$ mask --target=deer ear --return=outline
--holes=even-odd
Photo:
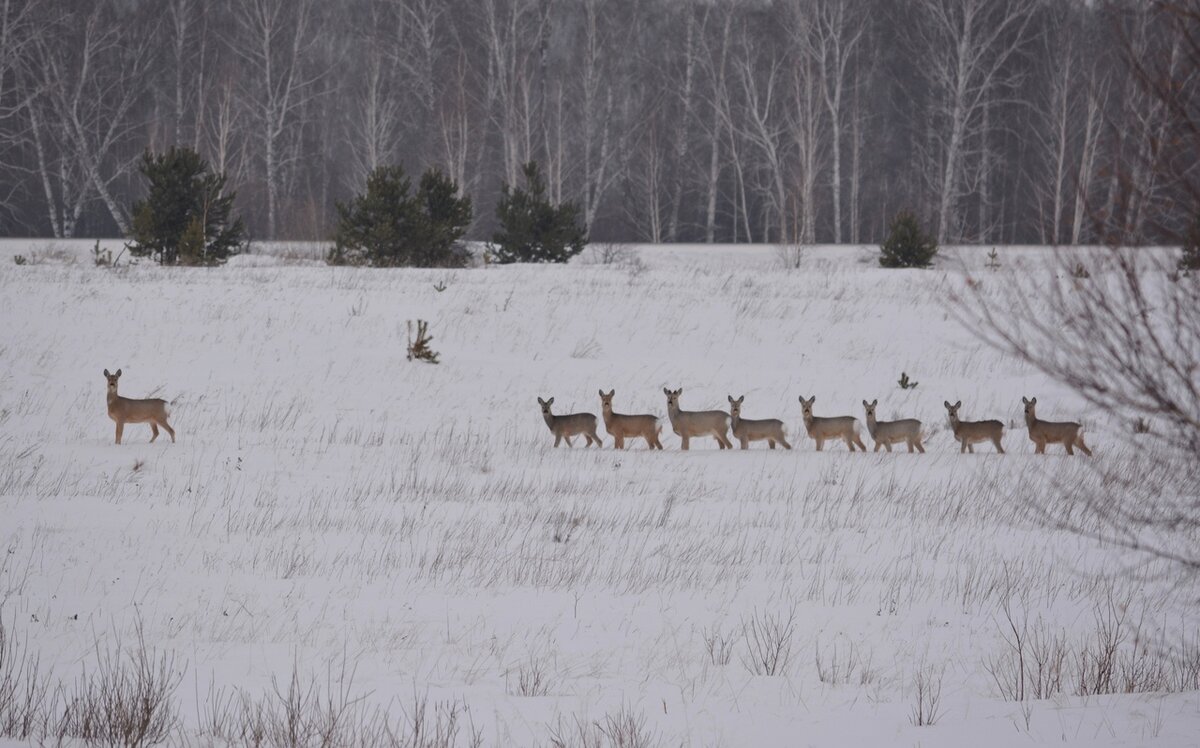
[[[537,399],[540,405],[544,405],[545,403],[545,401],[539,396]]]
[[[954,407],[956,408],[956,409],[961,407],[962,403],[962,401],[960,400],[958,401],[957,401]]]
[[[1035,397],[1031,399],[1030,404],[1032,405],[1036,405],[1037,401],[1037,398]]]
[[[598,392],[600,397],[605,397],[605,394],[603,390],[599,388]]]
[[[1028,405],[1029,404],[1029,400],[1023,396],[1022,395],[1022,400],[1024,404]]]
[[[552,397],[550,399],[546,401],[547,406],[548,405],[551,405],[554,401],[554,399],[556,398]]]
[[[948,409],[952,409],[952,407],[948,401],[944,401],[944,406]]]
[[[664,387],[663,390],[664,395],[670,396],[672,394],[671,393],[669,389]]]
[[[122,370],[119,368],[117,371],[115,376],[119,378],[122,374]]]
[[[104,369],[103,374],[106,378],[107,377],[111,376],[108,370],[106,369]]]
[[[737,402],[740,404],[743,402],[744,402],[744,398],[745,396],[743,395],[738,398]]]
[[[878,402],[877,398],[871,403],[872,407],[876,407]]]
[[[869,408],[870,406],[865,399],[862,402],[863,406]]]
[[[734,403],[734,400],[731,395],[727,395],[727,399],[731,404]]]

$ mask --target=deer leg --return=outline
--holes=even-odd
[[[555,448],[559,447],[560,444],[563,438],[561,434],[555,434],[555,438],[554,445]]]
[[[967,443],[965,439],[960,440],[960,454],[967,453]]]
[[[602,448],[603,443],[601,438],[594,429],[591,434],[592,439],[595,441],[597,448]]]
[[[1074,455],[1073,442],[1069,440],[1063,442],[1066,450],[1067,455],[1072,456]]]
[[[1006,454],[1002,446],[1000,438],[996,437],[997,438],[992,439],[996,449],[999,454]]]
[[[852,440],[848,435],[842,438],[851,453],[855,451],[855,449]]]
[[[906,444],[908,453],[914,453],[914,443],[910,440],[906,440]]]
[[[785,449],[789,450],[793,449],[789,442],[785,441],[787,440],[782,438],[779,440]]]
[[[122,422],[117,422],[116,426],[116,430],[115,441],[117,445],[121,444],[122,437],[123,433],[124,423]]]
[[[175,443],[176,437],[174,430],[165,419],[160,422],[161,427],[166,430],[171,438],[172,443]]]
[[[1045,442],[1035,442],[1035,454],[1045,454]]]
[[[823,451],[823,446],[824,440],[821,438],[816,438],[816,451]]]
[[[866,449],[864,444],[861,439],[856,433],[853,436],[854,441],[857,445],[860,450],[865,453]],[[891,451],[889,446],[887,451]]]
[[[915,443],[917,449],[921,454],[925,453],[925,450],[920,440],[915,441]]]
[[[149,424],[152,430],[152,436],[149,443],[152,443],[158,438],[159,434],[159,430],[157,425],[153,420]]]
[[[747,450],[749,447],[749,439],[745,437],[739,437],[740,444],[741,450]]]
[[[769,447],[772,450],[776,449],[776,441],[773,439],[768,439]]]
[[[689,450],[690,438],[686,435],[681,435],[681,449],[685,451]]]
[[[973,446],[974,445],[969,442],[967,442],[967,449],[969,453],[973,454]]]
[[[1082,436],[1078,436],[1075,441],[1075,445],[1086,455],[1090,457],[1093,456],[1091,449],[1084,443]]]

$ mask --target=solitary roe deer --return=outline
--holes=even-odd
[[[130,399],[118,395],[118,381],[122,374],[121,368],[113,375],[106,368],[103,373],[107,381],[107,407],[109,417],[116,422],[115,444],[121,444],[124,427],[126,423],[149,423],[152,430],[151,444],[159,437],[159,425],[168,432],[174,444],[175,432],[166,420],[169,414],[166,401],[162,399]]]
[[[863,399],[863,405],[866,412],[866,421],[869,434],[875,442],[874,452],[878,452],[881,446],[891,453],[893,444],[906,443],[909,453],[914,452],[914,448],[921,453],[925,452],[921,440],[921,421],[914,419],[905,419],[887,422],[879,422],[876,417],[876,408],[878,403],[877,399],[869,403]]]
[[[803,418],[806,430],[809,436],[816,441],[816,451],[822,451],[825,439],[840,439],[844,442],[852,453],[856,444],[863,453],[866,449],[859,436],[857,421],[854,417],[849,416],[833,417],[813,417],[812,406],[815,401],[815,396],[807,400],[801,395],[799,399],[802,406]]]
[[[1079,423],[1069,422],[1052,422],[1039,420],[1036,416],[1035,409],[1037,401],[1036,397],[1030,400],[1022,397],[1029,436],[1036,446],[1035,454],[1044,454],[1047,444],[1063,444],[1068,455],[1074,455],[1074,447],[1078,447],[1085,455],[1092,456],[1092,452],[1083,441],[1083,429]]]
[[[649,449],[663,449],[658,437],[662,429],[661,420],[653,415],[630,415],[615,413],[612,406],[612,400],[615,394],[615,389],[606,394],[601,389],[599,393],[602,405],[602,415],[607,431],[614,440],[614,448],[625,449],[625,439],[642,437],[646,442]]]
[[[962,404],[961,400],[952,406],[948,401],[944,401],[944,405],[948,411],[950,425],[956,440],[960,442],[960,453],[967,452],[973,453],[973,444],[982,442],[991,441],[1000,455],[1005,453],[1001,443],[1003,432],[1003,424],[997,420],[992,420],[972,422],[959,420],[958,412]]]
[[[578,413],[561,416],[556,416],[551,413],[551,406],[554,401],[553,397],[545,401],[538,397],[544,419],[551,432],[555,437],[554,447],[558,447],[561,441],[565,440],[568,447],[572,447],[571,437],[582,434],[587,441],[585,446],[591,446],[594,440],[597,447],[602,446],[602,439],[596,434],[597,422],[596,417],[589,413]]]
[[[734,438],[739,440],[742,450],[748,449],[750,442],[764,440],[768,441],[770,449],[775,449],[778,441],[786,450],[792,448],[786,439],[786,432],[783,422],[777,419],[753,420],[741,418],[740,411],[744,395],[735,400],[729,395],[731,425]]]
[[[720,449],[732,449],[732,444],[728,438],[730,416],[722,411],[681,411],[678,400],[684,389],[670,390],[664,387],[663,392],[667,396],[668,414],[673,430],[681,439],[681,449],[689,450],[690,437],[712,436],[717,440]]]

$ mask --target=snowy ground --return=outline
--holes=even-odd
[[[1098,460],[1122,460],[1128,427],[1089,416],[1081,402],[1035,372],[978,344],[955,320],[947,302],[967,267],[993,294],[1004,295],[1003,275],[984,270],[984,250],[951,250],[936,271],[885,271],[872,266],[867,247],[809,250],[800,270],[782,270],[772,248],[638,248],[639,263],[435,271],[381,271],[326,267],[285,246],[214,269],[92,268],[89,242],[42,244],[0,241],[0,617],[68,685],[103,652],[141,633],[155,653],[172,653],[182,677],[173,698],[189,735],[196,739],[219,694],[269,695],[292,676],[334,691],[343,666],[354,673],[347,689],[367,703],[398,710],[418,696],[459,707],[486,745],[531,745],[624,714],[656,745],[1196,745],[1200,731],[1200,695],[1195,690],[1077,696],[1098,635],[1118,621],[1124,662],[1178,673],[1182,643],[1195,642],[1197,589],[1169,568],[1025,521],[1019,498],[1046,494],[1051,476],[1084,483],[1093,478],[1081,458],[1033,455],[1021,415],[1020,396],[1037,395],[1041,417],[1083,419]],[[744,416],[783,418],[798,449],[719,452],[709,439],[682,453],[668,428],[665,452],[553,449],[535,398],[555,396],[555,412],[600,411],[597,389],[615,388],[618,411],[665,414],[663,387],[682,387],[685,409],[725,408],[727,395],[745,395]],[[880,398],[880,415],[923,419],[928,454],[849,454],[839,445],[816,453],[800,422],[799,395],[816,395],[816,415],[862,415],[861,400]],[[1004,699],[1006,605],[1021,625],[1061,643],[1063,684],[1051,697],[1021,702]],[[120,367],[122,395],[172,399],[178,444],[131,425],[118,447],[105,411],[103,369]],[[1004,419],[1009,455],[959,455],[945,422],[945,399],[964,401],[963,417]],[[754,632],[779,623],[788,651],[773,675],[755,674]],[[440,366],[405,361],[405,320],[429,319]],[[1046,250],[1008,247],[999,254],[1009,270],[1045,272]],[[935,725],[912,724],[921,679],[941,687]],[[896,387],[901,370],[920,383],[915,390]]]

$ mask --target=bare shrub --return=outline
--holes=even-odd
[[[790,270],[798,269],[802,267],[807,248],[803,245],[794,243],[782,243],[776,245],[774,250],[776,261],[783,269]]]
[[[584,256],[588,264],[609,265],[624,265],[634,254],[630,246],[611,242],[592,242],[587,245]]]
[[[706,628],[702,633],[706,651],[712,664],[718,666],[725,666],[731,661],[736,639],[723,631],[717,626],[710,630]]]
[[[0,613],[0,737],[24,740],[35,737],[43,717],[49,685],[49,677],[42,675],[38,657],[29,652],[24,641],[18,641],[18,637],[5,626],[2,613]]]
[[[538,697],[548,695],[552,686],[553,680],[548,668],[546,660],[531,654],[527,661],[518,665],[515,672],[516,678],[512,679],[513,672],[511,668],[506,674],[506,680],[509,694],[530,697]]]
[[[368,704],[353,690],[354,670],[343,660],[337,668],[329,666],[323,686],[316,676],[302,679],[298,667],[294,667],[285,689],[273,678],[271,690],[257,698],[242,690],[210,692],[201,715],[201,735],[235,745],[326,746],[394,746],[398,748],[453,748],[482,745],[481,733],[463,722],[469,715],[465,705],[458,702],[437,703],[430,707],[427,696],[414,694],[411,705],[395,711]]]
[[[914,695],[915,701],[910,714],[910,722],[916,726],[933,726],[941,715],[941,695],[943,672],[930,665],[922,665],[914,675]]]
[[[786,668],[790,659],[795,623],[795,610],[793,606],[786,614],[755,610],[749,617],[743,618],[742,631],[746,646],[746,652],[743,657],[743,663],[750,672],[756,675],[774,676],[782,674]]]
[[[661,739],[647,728],[645,715],[634,714],[630,707],[623,706],[616,714],[606,714],[601,720],[587,721],[575,716],[568,722],[564,721],[561,715],[550,729],[550,745],[554,748],[650,748],[661,744]]]
[[[85,669],[61,704],[55,705],[56,721],[48,729],[54,737],[78,739],[90,743],[131,746],[140,746],[164,742],[179,729],[179,719],[173,695],[182,678],[183,670],[176,668],[174,654],[169,652],[159,653],[147,647],[139,624],[136,633],[136,645],[128,650],[118,642],[115,648],[106,651],[97,648],[95,670],[90,673]]]
[[[819,638],[814,645],[814,658],[819,680],[829,685],[838,685],[849,682],[860,663],[858,648],[852,642],[845,641],[839,649],[837,638],[832,644],[823,650]]]

